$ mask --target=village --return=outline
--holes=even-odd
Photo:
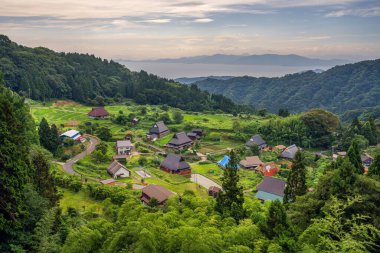
[[[257,199],[263,202],[267,200],[283,200],[287,176],[292,167],[292,160],[297,152],[302,149],[291,143],[274,143],[268,144],[260,134],[256,133],[244,141],[238,141],[218,138],[214,132],[226,130],[226,126],[216,124],[211,127],[204,114],[201,120],[193,115],[185,115],[184,119],[173,127],[173,121],[166,125],[163,119],[155,121],[143,109],[129,113],[126,125],[130,127],[120,127],[114,123],[116,118],[126,115],[119,106],[97,107],[86,112],[89,108],[82,106],[66,106],[57,104],[49,107],[49,112],[40,114],[48,118],[52,116],[57,117],[57,113],[63,112],[65,124],[61,124],[61,130],[60,137],[63,143],[67,139],[73,140],[73,145],[69,148],[74,151],[76,146],[82,146],[80,150],[70,156],[66,156],[67,160],[59,162],[66,173],[73,174],[89,180],[97,181],[101,184],[111,187],[124,187],[141,192],[140,198],[143,203],[148,204],[163,205],[172,195],[181,194],[185,191],[190,190],[201,196],[211,196],[215,198],[223,188],[221,181],[222,174],[230,159],[229,154],[232,149],[237,150],[241,159],[236,169],[239,173],[241,186],[246,196]],[[330,161],[347,154],[343,151],[330,154],[326,151],[320,152],[313,150],[302,150],[312,157],[319,157],[323,167]],[[106,124],[111,130],[111,137],[105,141],[94,135],[92,125],[96,124],[101,125]],[[317,181],[318,169],[309,167],[308,180]],[[373,158],[366,154],[361,156],[363,165],[367,168],[371,163]],[[232,115],[210,115],[210,118],[218,118],[231,120]],[[43,109],[39,106],[31,106],[35,116],[39,117],[39,112]],[[100,146],[104,149],[102,158],[95,158],[99,153]],[[187,124],[187,117],[192,121],[200,124]],[[61,123],[63,119],[58,119],[57,123]],[[232,123],[236,122],[235,118]]]

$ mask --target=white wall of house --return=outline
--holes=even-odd
[[[129,154],[131,151],[131,147],[118,147],[118,155],[120,155]]]
[[[130,171],[127,170],[123,168],[121,168],[114,174],[114,178],[120,177],[122,178],[126,177],[130,177]]]

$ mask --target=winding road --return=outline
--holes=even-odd
[[[95,149],[97,144],[99,144],[100,141],[96,138],[92,136],[84,136],[87,137],[90,139],[90,143],[86,149],[86,150],[80,153],[66,162],[67,163],[62,164],[63,170],[67,173],[74,175],[81,175],[73,170],[73,165],[81,159],[87,155],[92,153]]]

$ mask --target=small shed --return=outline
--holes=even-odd
[[[221,190],[219,187],[215,186],[210,186],[208,190],[208,195],[213,197],[216,198]]]

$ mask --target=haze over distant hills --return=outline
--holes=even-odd
[[[244,65],[279,66],[319,66],[332,67],[332,66],[344,64],[349,62],[348,60],[336,59],[324,59],[310,58],[294,54],[284,55],[274,54],[252,55],[234,55],[217,54],[213,55],[205,55],[189,57],[173,58],[166,58],[154,60],[143,60],[142,62],[174,63],[197,64],[216,64],[239,65]]]
[[[205,79],[194,83],[200,88],[216,94],[223,94],[238,103],[254,105],[257,108],[266,108],[270,111],[276,113],[281,108],[286,108],[293,112],[298,112],[307,110],[311,108],[324,108],[341,115],[346,119],[370,113],[373,113],[375,117],[380,118],[380,59],[339,66],[334,67],[321,73],[317,73],[312,71],[288,75],[280,78],[259,78],[246,76],[231,78],[227,80],[222,80],[211,78]]]

